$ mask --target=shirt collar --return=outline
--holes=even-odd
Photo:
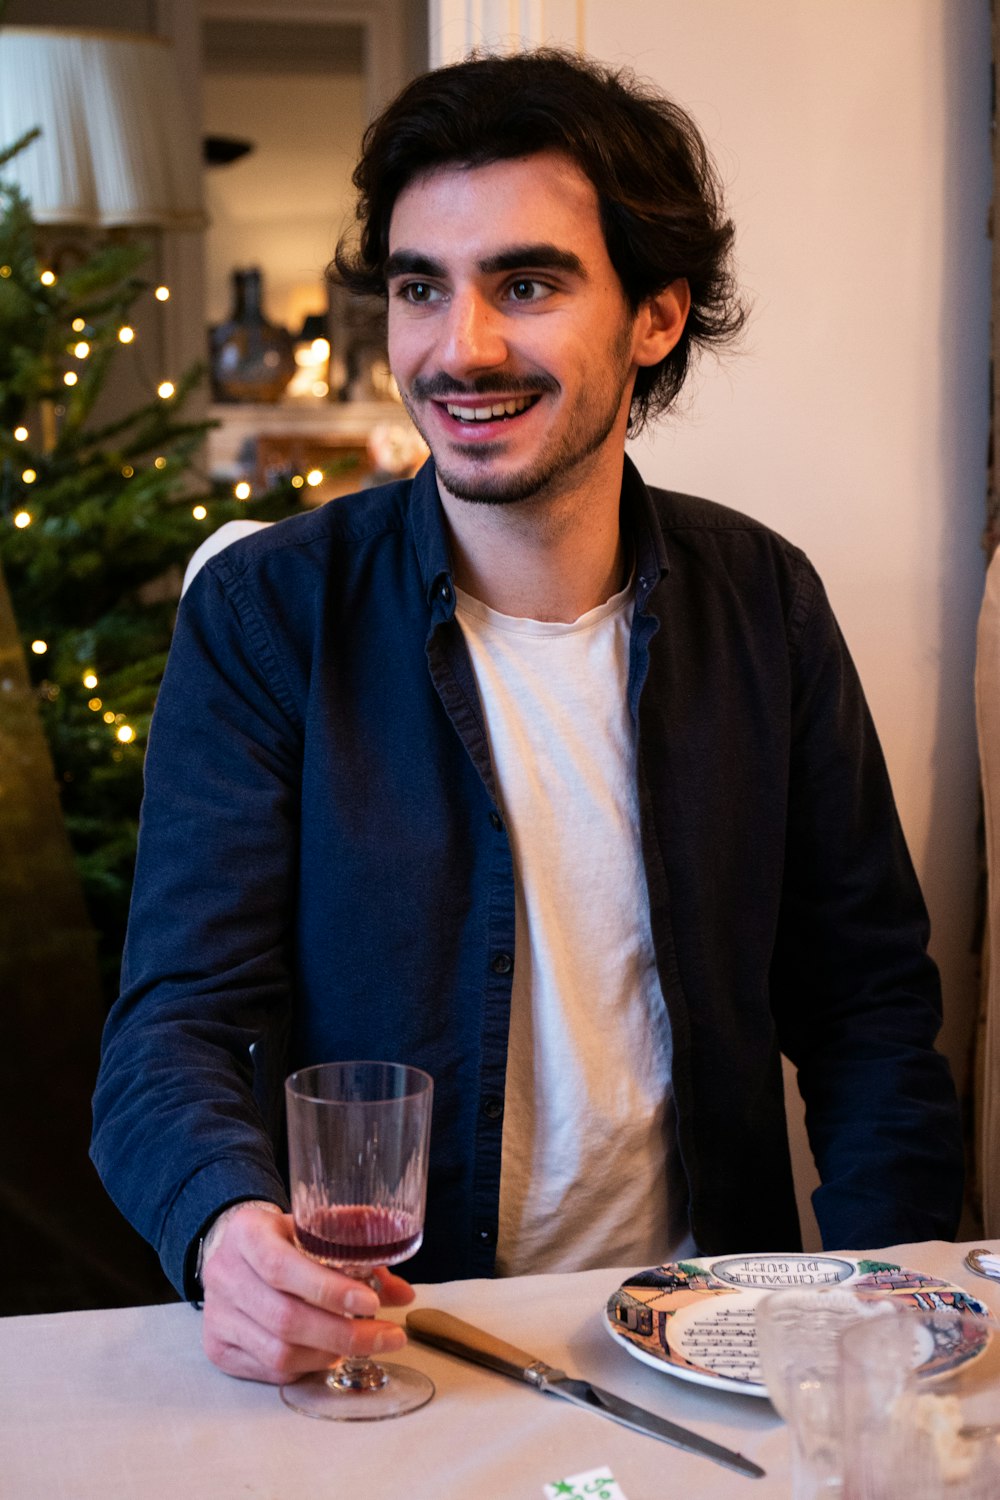
[[[660,523],[649,492],[632,460],[625,455],[621,502],[621,523],[623,535],[630,537],[633,550],[634,564],[635,602],[637,610],[642,611],[652,591],[669,570],[667,552]]]
[[[414,477],[410,497],[410,523],[427,598],[437,619],[451,619],[455,607],[455,592],[443,512],[440,502],[433,459],[429,458]],[[623,533],[630,538],[634,556],[635,600],[637,609],[643,609],[652,591],[669,569],[663,534],[648,490],[633,462],[625,455],[621,501],[621,521]]]
[[[428,458],[414,478],[410,492],[409,519],[426,596],[436,620],[451,618],[454,612],[455,597],[444,517],[437,486],[435,465],[432,458]]]

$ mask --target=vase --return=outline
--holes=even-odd
[[[294,344],[289,330],[267,321],[262,308],[262,273],[258,267],[233,271],[233,309],[231,319],[210,330],[210,363],[213,399],[223,402],[277,402],[295,373]]]

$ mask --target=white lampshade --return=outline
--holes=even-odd
[[[36,125],[43,133],[0,170],[2,177],[15,182],[30,201],[35,222],[46,225],[199,227],[204,224],[199,143],[181,93],[172,47],[164,40],[133,33],[63,28],[4,26],[0,28],[0,145],[7,147]]]

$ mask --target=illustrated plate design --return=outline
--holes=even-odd
[[[985,1322],[974,1338],[948,1339],[946,1347],[936,1347],[920,1367],[921,1375],[936,1376],[961,1366],[984,1352],[994,1326],[988,1306],[953,1283],[882,1260],[842,1255],[793,1254],[781,1255],[730,1255],[668,1263],[632,1274],[606,1303],[605,1322],[612,1337],[637,1359],[686,1380],[724,1390],[766,1397],[757,1358],[754,1307],[761,1297],[775,1290],[839,1285],[867,1295],[884,1295],[927,1312],[949,1309],[983,1318]]]

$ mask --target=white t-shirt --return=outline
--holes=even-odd
[[[635,772],[636,738],[626,694],[632,602],[630,587],[570,624],[506,617],[457,590],[457,614],[468,645],[484,711],[499,794],[513,849],[516,892],[515,957],[503,1132],[497,1270],[503,1275],[621,1265],[649,1265],[695,1252],[686,1225],[685,1187],[676,1154],[669,1026],[654,960],[639,830]]]

